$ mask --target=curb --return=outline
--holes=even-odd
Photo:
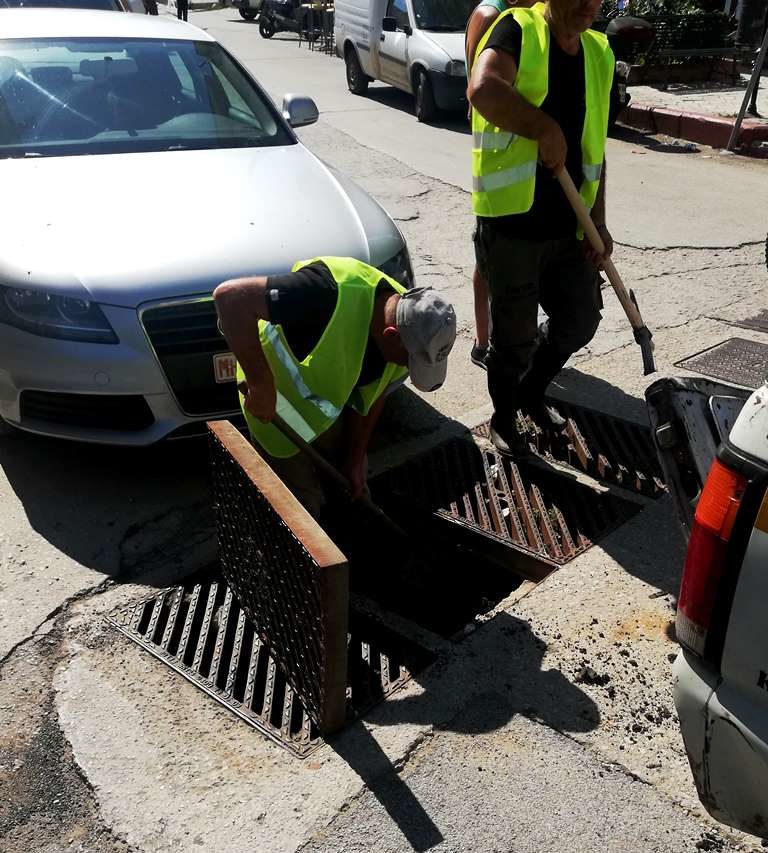
[[[619,116],[619,123],[638,130],[662,134],[700,144],[722,149],[727,146],[734,124],[734,119],[703,114],[682,112],[667,108],[641,104],[627,106]],[[739,146],[744,152],[761,142],[768,142],[768,122],[752,119],[743,119],[739,137]]]

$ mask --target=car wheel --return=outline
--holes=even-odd
[[[415,78],[414,94],[415,102],[415,114],[419,122],[429,122],[435,118],[437,111],[432,87],[426,72],[422,70],[417,70]]]
[[[261,17],[259,23],[259,31],[261,36],[266,39],[272,38],[276,31],[274,23],[270,18]]]
[[[357,95],[364,95],[368,87],[369,79],[365,74],[361,66],[356,50],[351,46],[346,49],[345,55],[346,75],[348,87],[350,92]]]
[[[240,16],[247,21],[254,21],[258,13],[256,10],[248,9],[242,9],[242,7],[239,11]]]

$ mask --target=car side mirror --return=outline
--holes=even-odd
[[[382,32],[395,32],[397,28],[397,23],[395,17],[384,17],[382,21]]]
[[[291,127],[296,128],[316,123],[319,117],[319,111],[313,99],[302,95],[292,94],[285,94],[282,106],[282,115]]]

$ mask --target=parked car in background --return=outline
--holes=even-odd
[[[0,0],[0,9],[7,8],[38,8],[42,7],[49,8],[65,8],[131,12],[145,14],[145,8],[143,0]]]
[[[0,208],[0,421],[32,432],[104,443],[143,445],[199,427],[199,421],[239,411],[233,358],[218,330],[211,292],[219,282],[238,275],[286,273],[297,260],[323,255],[351,256],[371,263],[409,285],[412,274],[406,246],[397,226],[377,203],[353,183],[321,162],[300,143],[292,129],[318,120],[317,108],[310,99],[287,94],[281,112],[236,60],[204,31],[172,18],[52,9],[0,10],[0,185],[5,202]]]
[[[761,837],[768,836],[768,622],[764,610],[768,597],[768,384],[751,393],[747,390],[702,379],[663,379],[653,384],[646,393],[657,449],[689,540],[678,603],[675,635],[683,648],[674,665],[674,692],[683,738],[700,798],[707,810],[720,821]]]
[[[263,4],[263,0],[231,0],[231,5],[239,11],[240,17],[247,21],[255,21],[259,15]]]
[[[416,118],[424,122],[434,119],[439,109],[467,111],[466,91],[467,81],[464,34],[468,19],[478,0],[336,0],[334,29],[337,50],[345,61],[348,87],[355,94],[364,95],[371,80],[381,80],[413,95]]]

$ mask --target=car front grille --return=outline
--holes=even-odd
[[[22,424],[26,419],[66,426],[82,428],[127,431],[140,431],[152,425],[154,417],[145,399],[139,395],[107,395],[77,394],[26,390],[21,392],[20,403]]]
[[[225,340],[218,331],[216,310],[212,299],[208,298],[145,309],[141,314],[141,320],[179,406],[187,414],[192,416],[231,413],[239,409],[235,383],[216,383],[214,374],[213,355],[229,350]]]

